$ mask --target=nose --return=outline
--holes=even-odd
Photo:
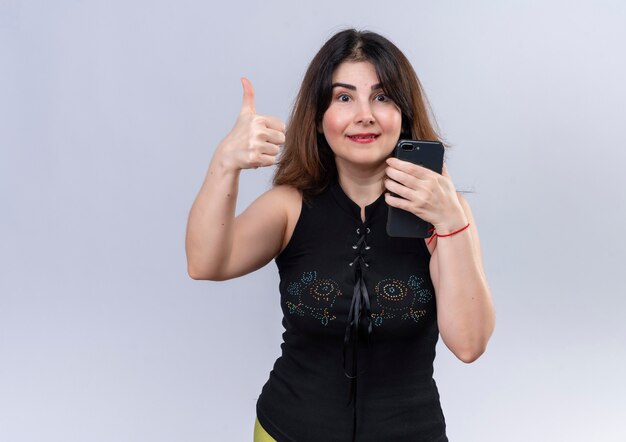
[[[357,108],[355,116],[355,123],[366,125],[374,124],[375,120],[369,101],[361,101]]]

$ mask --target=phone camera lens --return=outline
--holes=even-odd
[[[410,151],[413,150],[413,145],[410,143],[402,143],[401,145],[401,149],[406,151]]]

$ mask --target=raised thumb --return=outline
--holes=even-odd
[[[252,114],[256,113],[254,95],[254,90],[250,80],[242,76],[241,81],[243,88],[243,98],[241,110],[241,113],[252,113]]]

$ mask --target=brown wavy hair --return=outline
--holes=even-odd
[[[273,178],[274,185],[290,185],[301,191],[305,201],[322,192],[337,178],[337,172],[334,155],[323,134],[319,132],[324,114],[329,107],[332,96],[332,75],[336,68],[345,61],[366,61],[373,64],[385,94],[394,101],[402,113],[402,131],[400,137],[423,140],[439,140],[440,138],[435,129],[431,112],[416,73],[407,58],[392,42],[377,33],[348,29],[335,34],[326,42],[312,60],[306,72],[289,119],[283,151]]]

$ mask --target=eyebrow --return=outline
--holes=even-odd
[[[357,89],[356,86],[350,84],[338,82],[331,84],[331,88],[340,87],[355,91]],[[379,83],[372,85],[371,90],[383,89],[382,88],[382,83]]]

